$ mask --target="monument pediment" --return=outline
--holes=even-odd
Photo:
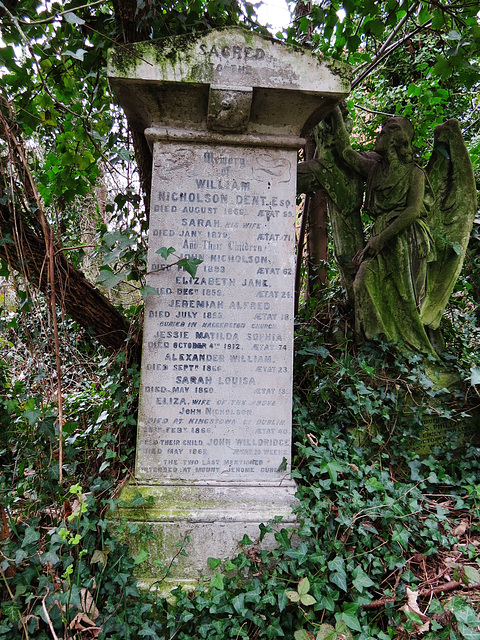
[[[109,80],[129,118],[140,131],[156,127],[184,128],[188,124],[191,130],[254,134],[302,136],[319,121],[349,92],[351,69],[347,64],[317,56],[310,52],[240,28],[226,28],[205,33],[146,42],[115,49],[110,52],[108,70]]]

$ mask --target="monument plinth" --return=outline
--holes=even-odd
[[[177,542],[189,532],[190,544],[175,573],[179,581],[193,580],[208,570],[207,558],[234,555],[242,536],[258,537],[258,525],[278,516],[291,523],[295,486],[290,477],[296,179],[296,157],[305,133],[349,93],[349,67],[238,28],[133,45],[128,55],[122,47],[110,52],[108,78],[133,126],[144,133],[154,153],[149,235],[148,284],[158,292],[146,298],[135,484],[123,491],[126,500],[137,492],[153,497],[154,505],[146,510],[157,539],[153,553],[167,561],[175,554]],[[178,257],[163,250],[173,247],[177,256],[201,260],[194,278],[176,264]],[[126,508],[122,513],[130,519],[144,519],[144,512]],[[147,583],[159,578],[143,576]]]

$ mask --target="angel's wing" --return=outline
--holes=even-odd
[[[477,203],[476,188],[472,165],[465,145],[458,121],[452,118],[434,129],[434,149],[426,170],[433,195],[433,201],[429,217],[429,223],[435,246],[434,258],[427,266],[426,294],[421,306],[420,313],[423,324],[434,330],[439,327],[440,321],[462,267],[476,211]]]

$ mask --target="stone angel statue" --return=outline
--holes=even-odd
[[[391,116],[384,123],[375,143],[374,151],[363,153],[353,150],[340,108],[336,107],[327,119],[317,127],[315,134],[318,152],[316,159],[298,165],[298,193],[324,189],[329,197],[329,208],[335,255],[346,291],[355,311],[355,331],[360,340],[378,337],[403,345],[407,350],[437,356],[444,347],[439,327],[441,318],[462,267],[476,211],[476,188],[472,167],[457,120],[449,120],[435,128],[433,153],[425,170],[415,163],[412,143],[414,131],[409,119]],[[372,235],[365,241],[361,218],[362,205],[373,221]]]

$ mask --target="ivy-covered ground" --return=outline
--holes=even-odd
[[[479,449],[473,444],[460,444],[452,434],[448,449],[421,456],[416,452],[425,416],[440,415],[455,422],[473,411],[479,402],[476,384],[480,372],[473,344],[479,339],[473,316],[467,308],[451,310],[446,330],[451,348],[443,360],[449,371],[457,374],[458,383],[449,391],[436,387],[427,374],[433,364],[416,356],[402,356],[389,345],[367,344],[354,349],[344,325],[330,310],[308,305],[297,321],[294,414],[294,476],[298,484],[297,530],[283,527],[281,522],[263,523],[258,538],[273,530],[279,547],[272,551],[259,550],[256,540],[241,540],[236,558],[210,558],[211,575],[193,591],[175,590],[167,600],[137,591],[134,575],[135,564],[155,561],[142,551],[133,559],[116,535],[134,533],[137,526],[108,527],[116,509],[118,489],[131,472],[139,370],[127,368],[122,355],[112,360],[80,338],[75,343],[69,322],[59,318],[65,340],[62,346],[64,381],[64,482],[59,486],[59,451],[56,414],[54,367],[41,343],[45,329],[19,310],[6,315],[0,341],[5,360],[1,367],[0,582],[1,604],[0,639],[34,638],[39,640],[152,638],[161,640],[266,638],[386,640],[390,638],[480,639],[480,596]],[[188,544],[178,552],[188,554]]]

